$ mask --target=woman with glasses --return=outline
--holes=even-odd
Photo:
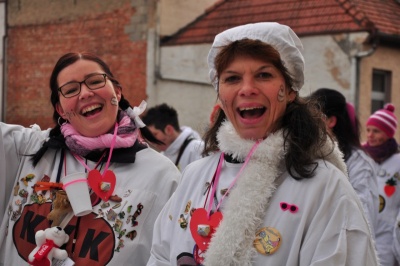
[[[0,124],[0,190],[2,199],[0,203],[1,216],[0,245],[0,265],[48,265],[50,253],[58,259],[66,259],[63,265],[142,265],[149,259],[154,220],[175,189],[180,173],[170,160],[151,149],[140,139],[141,133],[147,140],[157,142],[139,118],[140,113],[144,111],[146,104],[132,108],[122,94],[122,88],[105,62],[95,55],[84,53],[68,53],[61,57],[56,64],[50,78],[51,100],[54,110],[53,116],[56,126],[52,129],[42,131],[37,125],[27,128],[17,125]],[[60,249],[58,253],[51,253],[54,248]],[[56,246],[58,238],[65,240]]]
[[[205,135],[205,151],[208,156],[194,162],[186,167],[179,186],[158,217],[155,226],[150,260],[147,265],[205,265],[209,266],[230,265],[293,265],[304,266],[329,265],[374,266],[378,264],[373,241],[361,203],[347,179],[346,167],[337,146],[327,134],[325,125],[319,110],[298,95],[304,80],[304,60],[301,53],[302,45],[295,33],[287,26],[271,22],[241,25],[216,35],[208,57],[208,62],[211,80],[217,92],[220,109],[215,120]]]

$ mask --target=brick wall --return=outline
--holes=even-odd
[[[40,0],[36,1],[11,1],[8,10],[8,24],[6,51],[6,100],[5,123],[16,123],[28,126],[34,123],[39,124],[42,128],[53,127],[52,115],[53,111],[50,101],[49,77],[53,67],[59,57],[69,51],[88,51],[93,52],[100,56],[109,64],[114,75],[123,86],[123,93],[132,105],[136,105],[146,98],[146,35],[143,31],[147,24],[145,20],[147,12],[146,1],[137,1],[134,7],[129,0],[116,2],[111,0],[97,1],[93,0],[83,1],[65,1]],[[144,18],[141,24],[134,18],[138,16]],[[140,35],[135,28],[142,31]],[[40,7],[32,4],[39,3]]]

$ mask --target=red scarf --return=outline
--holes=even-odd
[[[364,150],[373,158],[373,160],[379,164],[383,162],[394,154],[398,152],[399,148],[397,143],[395,139],[391,138],[382,144],[378,146],[371,146],[367,143],[363,145]]]
[[[33,262],[30,262],[31,265],[36,266],[49,266],[50,264],[50,260],[48,259],[48,255],[53,248],[59,248],[52,240],[46,239],[46,242],[41,245],[34,256],[34,258]]]

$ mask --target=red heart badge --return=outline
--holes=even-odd
[[[200,250],[204,251],[207,250],[210,241],[213,234],[216,230],[220,223],[223,217],[221,212],[218,211],[212,214],[208,220],[207,215],[207,211],[203,208],[197,208],[193,213],[190,222],[190,229],[192,236]],[[207,235],[202,232],[207,231],[204,228],[209,228],[209,232]]]
[[[103,177],[100,172],[96,169],[92,170],[88,173],[88,183],[91,188],[96,195],[105,201],[108,201],[109,197],[113,194],[115,186],[116,180],[115,174],[110,170],[108,170],[104,173]],[[109,189],[107,190],[102,190],[102,187],[101,187],[103,183],[108,183],[109,185]]]

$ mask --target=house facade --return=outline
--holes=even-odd
[[[87,51],[97,54],[108,63],[114,75],[122,85],[124,95],[132,105],[138,105],[143,100],[149,100],[148,91],[147,85],[155,83],[154,63],[156,56],[160,36],[172,34],[202,13],[207,6],[211,5],[215,1],[205,0],[200,1],[194,0],[116,0],[87,0],[83,1],[47,0],[23,1],[12,0],[6,2],[5,43],[3,66],[3,98],[0,104],[2,111],[1,120],[10,123],[15,123],[29,126],[35,123],[44,128],[53,127],[52,115],[53,111],[50,101],[49,77],[57,59],[65,53]]]
[[[298,34],[303,43],[305,62],[305,84],[300,94],[305,97],[317,88],[326,87],[339,90],[355,105],[362,125],[374,110],[382,107],[384,103],[391,102],[397,107],[396,114],[400,119],[400,6],[396,0],[289,0],[285,1],[257,0],[109,0],[66,1],[62,0],[37,0],[33,1],[7,1],[4,57],[3,64],[3,78],[2,121],[28,126],[37,122],[42,128],[53,127],[48,80],[56,60],[64,53],[72,51],[88,51],[98,54],[107,62],[123,87],[123,93],[133,106],[146,99],[149,106],[165,102],[175,107],[178,111],[181,124],[188,125],[201,132],[207,127],[210,113],[217,98],[208,78],[207,55],[215,35],[228,28],[243,24],[265,21],[274,21],[288,25]],[[396,136],[400,139],[400,129]]]
[[[159,79],[157,80],[156,97],[179,107],[185,114],[184,123],[203,128],[205,127],[197,123],[207,121],[209,113],[216,99],[216,95],[209,82],[206,63],[206,57],[214,36],[225,29],[243,24],[265,21],[274,21],[288,25],[299,35],[304,47],[303,53],[305,58],[305,83],[300,93],[303,96],[307,96],[315,90],[322,87],[336,89],[345,95],[346,99],[355,105],[362,127],[372,112],[383,107],[384,103],[391,102],[397,107],[395,114],[400,118],[400,41],[400,5],[397,1],[337,0],[319,1],[315,0],[301,1],[248,1],[220,1],[182,30],[162,41]],[[395,136],[399,139],[400,129]],[[180,95],[179,99],[173,96]],[[365,140],[365,131],[362,136]]]

